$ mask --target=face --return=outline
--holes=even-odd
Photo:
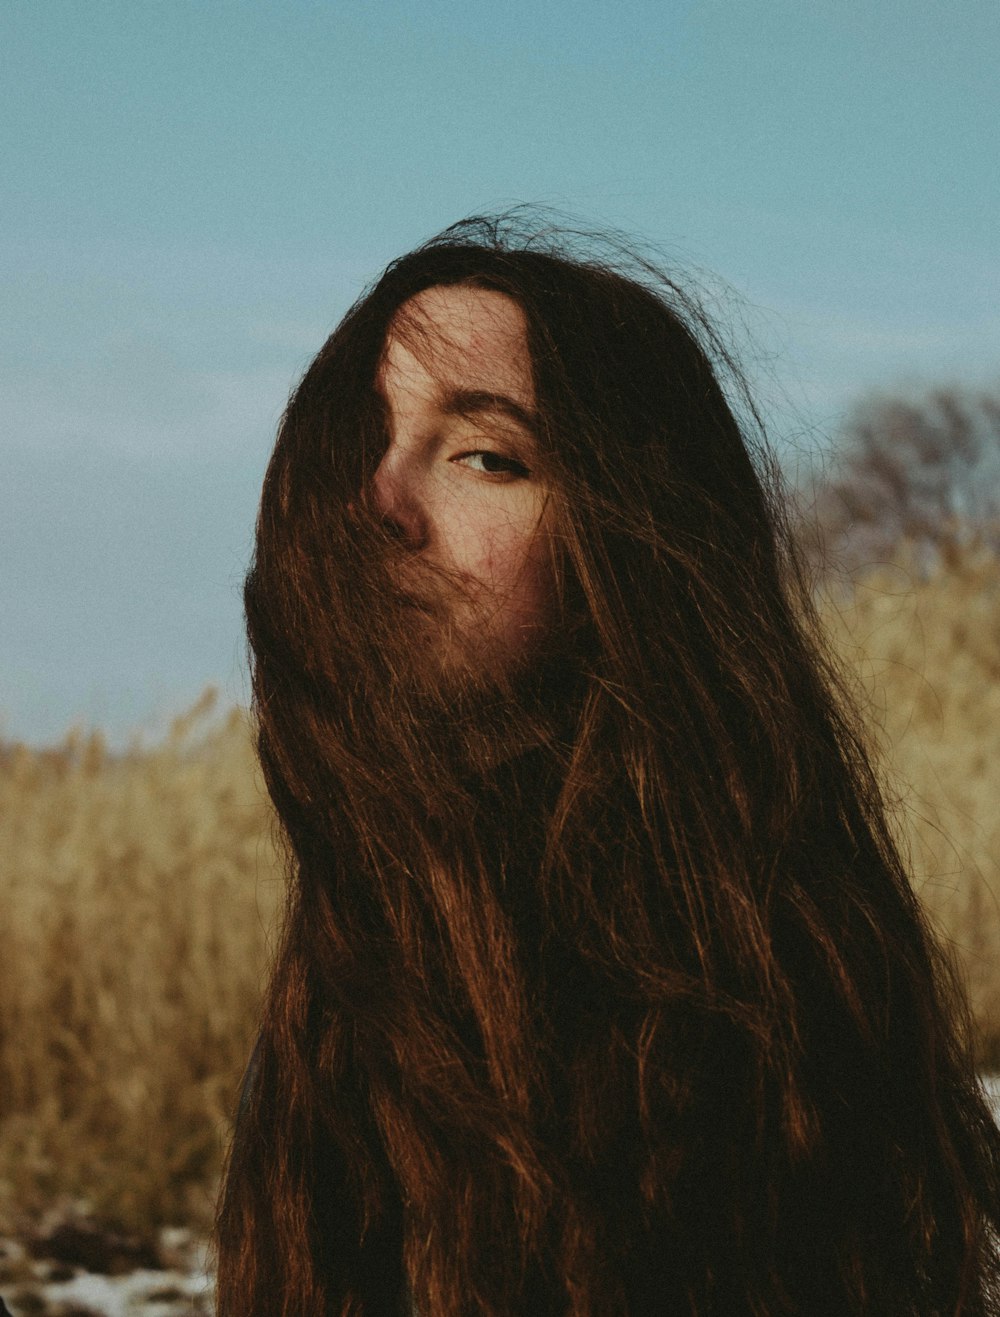
[[[398,532],[407,550],[399,562],[399,588],[416,601],[420,623],[432,628],[433,641],[445,668],[461,663],[477,671],[513,671],[537,649],[551,621],[553,591],[546,488],[537,471],[538,455],[534,433],[535,401],[524,314],[516,302],[500,292],[458,285],[432,287],[403,304],[390,326],[377,384],[386,406],[389,444],[372,482],[376,507]]]

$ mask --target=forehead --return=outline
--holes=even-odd
[[[532,366],[528,349],[525,314],[516,300],[498,291],[459,285],[431,287],[403,303],[390,323],[378,379],[384,389],[407,382],[430,381],[444,390],[459,388],[509,394],[527,407],[533,406]]]

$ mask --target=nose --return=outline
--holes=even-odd
[[[383,457],[372,480],[373,500],[378,513],[411,548],[421,548],[427,543],[428,527],[426,512],[414,487],[414,482],[399,454],[390,449]]]

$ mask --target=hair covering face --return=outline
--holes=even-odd
[[[739,377],[705,315],[670,279],[615,247],[604,255],[509,222],[469,221],[394,263],[330,336],[290,401],[265,483],[246,599],[261,765],[287,840],[291,872],[288,914],[265,1005],[256,1068],[234,1142],[219,1219],[220,1317],[307,1317],[399,1311],[407,1294],[434,1317],[520,1312],[737,1314],[988,1312],[998,1273],[1000,1137],[978,1090],[956,1017],[962,998],[909,889],[858,723],[812,630],[810,601]],[[499,394],[530,411],[530,455],[515,424],[467,393]]]

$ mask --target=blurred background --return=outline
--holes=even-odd
[[[1000,12],[993,0],[944,7],[929,0],[627,0],[538,6],[533,0],[313,0],[138,3],[133,0],[40,1],[0,8],[0,286],[0,898],[0,1197],[8,1212],[38,1212],[65,1196],[120,1227],[149,1232],[171,1222],[205,1225],[282,888],[240,705],[247,698],[240,595],[263,468],[290,388],[348,305],[386,262],[460,216],[531,202],[645,240],[705,292],[747,367],[799,506],[823,614],[870,718],[918,888],[968,976],[981,1068],[1000,1068],[1000,829],[996,817],[1000,756],[1000,169]]]

